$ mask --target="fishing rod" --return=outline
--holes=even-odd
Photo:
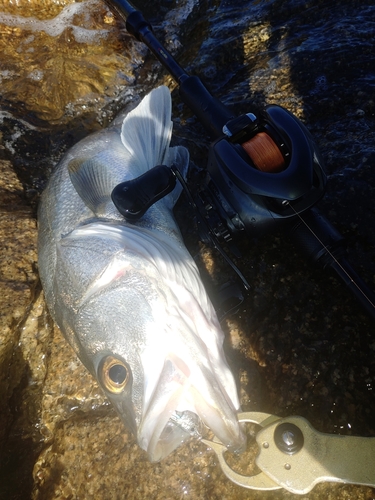
[[[344,239],[315,206],[325,193],[326,178],[318,150],[307,128],[290,112],[278,105],[268,105],[256,114],[251,111],[235,117],[232,111],[210,93],[198,76],[191,76],[181,67],[155,36],[151,25],[135,7],[125,0],[106,0],[107,4],[125,22],[127,31],[149,48],[178,84],[179,94],[183,102],[193,111],[214,141],[210,145],[205,181],[193,198],[186,183],[176,169],[157,166],[136,179],[117,185],[112,193],[112,199],[121,214],[130,222],[138,220],[150,206],[171,191],[178,180],[187,194],[189,202],[197,214],[197,220],[204,239],[218,249],[240,278],[243,288],[247,293],[250,287],[244,276],[223,249],[223,245],[228,247],[236,236],[243,234],[253,237],[284,227],[289,229],[293,240],[311,260],[326,268],[331,267],[344,282],[371,317],[375,320],[375,294],[362,280],[345,258]],[[237,293],[239,303],[243,298]]]

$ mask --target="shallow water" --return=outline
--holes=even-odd
[[[288,492],[254,492],[237,487],[223,477],[212,452],[196,440],[185,445],[160,464],[150,464],[123,427],[97,387],[52,323],[45,309],[37,275],[35,245],[36,237],[35,206],[51,169],[68,147],[90,132],[106,125],[123,105],[161,83],[174,84],[143,46],[132,40],[99,0],[76,3],[68,1],[18,2],[0,4],[1,153],[3,160],[0,171],[2,251],[0,256],[1,292],[0,392],[3,403],[0,438],[0,498],[61,498],[256,499],[293,498]],[[156,33],[189,72],[200,74],[214,93],[237,111],[249,111],[266,103],[283,105],[305,122],[322,150],[328,176],[327,195],[318,205],[346,238],[350,260],[370,286],[375,289],[374,187],[375,139],[375,79],[373,57],[375,30],[375,7],[372,1],[343,1],[338,4],[317,0],[231,1],[166,0],[136,3],[152,22]],[[304,416],[321,432],[375,436],[374,407],[375,344],[372,324],[344,288],[328,271],[314,269],[294,248],[286,235],[279,233],[238,243],[244,259],[237,261],[252,286],[252,293],[239,312],[225,322],[227,356],[239,383],[243,410],[258,410],[285,416],[296,414]],[[224,282],[232,273],[215,253],[199,244],[187,203],[183,198],[176,211],[188,245],[201,267],[209,286]],[[209,139],[174,91],[175,141],[189,147],[194,164],[204,167]],[[375,499],[372,488],[321,484],[302,498]]]

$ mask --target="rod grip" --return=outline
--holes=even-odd
[[[223,127],[229,120],[233,118],[233,115],[229,109],[209,92],[200,79],[196,76],[189,76],[180,83],[179,91],[181,98],[186,105],[191,109],[211,135],[216,138],[223,135]]]

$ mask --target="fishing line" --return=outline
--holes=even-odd
[[[315,262],[319,261],[325,268],[328,264],[345,283],[375,321],[375,294],[357,274],[346,259],[340,255],[342,237],[328,221],[314,207],[324,194],[326,179],[318,151],[308,131],[301,121],[283,107],[273,104],[264,107],[257,118],[251,111],[237,116],[208,90],[198,76],[188,74],[155,37],[151,25],[135,7],[125,0],[105,0],[125,22],[127,31],[146,45],[178,84],[180,98],[193,112],[214,140],[210,146],[208,162],[209,181],[199,192],[193,207],[198,209],[197,221],[203,235],[219,251],[241,280],[246,291],[250,288],[246,279],[221,246],[221,242],[230,243],[230,250],[236,255],[231,237],[246,231],[251,237],[276,228],[281,222],[297,215],[303,224],[298,223],[292,232],[296,242]],[[174,185],[166,173],[166,191],[156,188],[155,171],[151,183],[149,174],[143,174],[139,192],[147,195],[147,204],[135,193],[135,198],[130,200],[121,191],[116,207],[136,218],[142,216],[149,206],[167,193]],[[280,210],[280,200],[288,200],[292,191],[295,209],[287,202],[283,203],[293,210]],[[182,179],[183,190],[188,193],[187,187]],[[306,214],[306,219],[298,214]],[[134,207],[130,206],[135,201]]]
[[[247,141],[241,144],[241,145],[253,162],[255,167],[262,172],[277,173],[283,171],[286,165],[284,157],[272,138],[265,132],[260,132]]]
[[[177,178],[183,188],[184,192],[187,196],[189,204],[191,205],[194,210],[197,217],[197,220],[203,228],[207,236],[213,245],[219,252],[225,260],[232,268],[240,278],[246,291],[249,291],[251,287],[245,277],[233,261],[229,257],[221,246],[216,237],[210,229],[206,222],[204,218],[201,214],[197,206],[183,177],[175,165],[171,165],[171,169],[173,173]]]
[[[372,307],[375,311],[375,304],[348,272],[345,268],[325,244],[319,237],[316,233],[303,218],[294,208],[288,200],[284,200],[283,203],[284,206],[288,206],[305,226],[313,235],[322,247],[352,284],[354,285],[357,290],[367,301]]]

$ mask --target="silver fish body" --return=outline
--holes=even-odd
[[[146,96],[140,104],[116,125],[87,137],[68,151],[53,173],[41,200],[38,217],[39,232],[38,249],[39,270],[50,313],[82,361],[97,379],[104,391],[151,460],[156,461],[166,456],[191,434],[198,433],[199,423],[203,422],[231,449],[240,449],[245,441],[236,416],[239,405],[235,382],[226,362],[222,347],[223,334],[194,262],[184,245],[171,210],[180,194],[178,186],[166,197],[154,204],[136,225],[127,223],[114,207],[110,195],[115,185],[136,177],[158,164],[175,165],[185,175],[189,159],[185,147],[169,147],[172,129],[170,92],[166,87],[159,87]]]

